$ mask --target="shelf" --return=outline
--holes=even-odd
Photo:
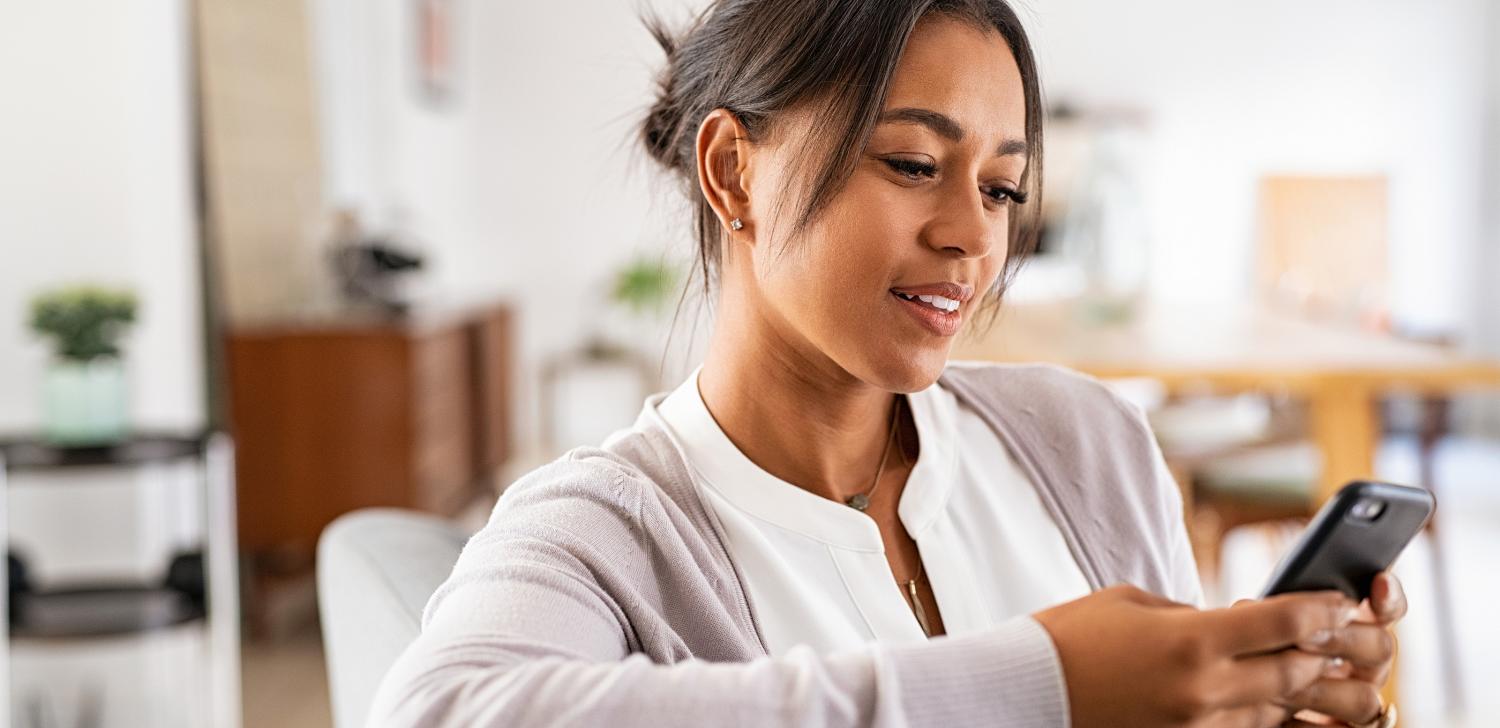
[[[15,600],[11,605],[10,635],[13,640],[36,639],[79,639],[127,635],[166,629],[206,618],[206,610],[181,591],[159,587],[135,586],[100,586],[63,589],[14,595]]]
[[[57,470],[82,467],[123,466],[176,461],[188,458],[201,457],[206,450],[210,432],[196,435],[139,434],[116,443],[93,446],[65,446],[30,437],[0,437],[0,452],[7,470],[14,472]]]

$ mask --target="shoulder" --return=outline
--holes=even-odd
[[[1017,410],[1044,419],[1121,424],[1127,424],[1133,429],[1144,426],[1144,414],[1137,405],[1122,397],[1103,381],[1080,371],[1049,363],[1033,363],[1017,364],[956,360],[949,363],[941,379],[977,406],[987,405],[998,410]]]
[[[950,365],[943,378],[956,395],[1020,450],[1060,482],[1117,482],[1129,486],[1117,492],[1132,492],[1153,501],[1150,492],[1161,487],[1158,476],[1159,447],[1143,411],[1098,378],[1064,367],[1048,364],[1005,364],[958,362]]]
[[[586,510],[611,513],[633,520],[638,511],[649,481],[638,467],[618,455],[593,447],[577,447],[524,474],[505,489],[497,506],[497,513],[516,509],[533,510]]]
[[[599,446],[578,446],[523,475],[505,489],[491,519],[557,522],[556,526],[570,532],[600,535],[621,528],[634,538],[649,536],[665,523],[680,527],[680,518],[673,517],[685,507],[684,501],[697,495],[684,489],[691,484],[684,466],[670,445],[651,429],[637,426],[615,432]]]

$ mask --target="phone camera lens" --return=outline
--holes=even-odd
[[[1373,499],[1362,499],[1355,504],[1351,510],[1351,514],[1356,518],[1362,520],[1373,521],[1383,512],[1385,505],[1383,502]]]

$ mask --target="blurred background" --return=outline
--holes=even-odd
[[[713,317],[696,291],[686,203],[635,146],[661,57],[629,2],[517,3],[470,0],[68,0],[8,4],[0,12],[0,246],[0,532],[9,552],[0,714],[17,726],[325,726],[357,720],[331,693],[317,598],[318,534],[340,514],[374,506],[429,514],[464,534],[479,526],[505,483],[564,452],[632,424],[646,394],[672,387],[701,360]],[[1395,688],[1408,726],[1486,726],[1500,713],[1500,631],[1488,611],[1500,592],[1500,251],[1500,5],[1489,0],[1262,2],[1052,0],[1019,3],[1038,50],[1049,108],[1044,249],[1023,271],[997,328],[959,341],[955,358],[1062,363],[1099,376],[1147,410],[1184,493],[1189,524],[1212,603],[1253,595],[1305,520],[1343,481],[1368,476],[1433,488],[1442,506],[1398,567],[1411,599]],[[653,0],[665,17],[686,20],[701,1]]]

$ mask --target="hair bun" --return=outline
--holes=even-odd
[[[677,142],[683,114],[681,105],[674,92],[677,71],[676,56],[679,41],[659,17],[647,17],[644,21],[649,31],[665,54],[667,62],[657,79],[656,98],[641,126],[642,140],[652,158],[671,171],[677,169],[681,161],[677,148]]]
[[[651,108],[642,126],[642,137],[648,152],[658,163],[670,169],[676,169],[679,161],[675,142],[677,135],[676,131],[680,121],[680,112],[671,98],[669,92],[659,92],[658,99]]]

